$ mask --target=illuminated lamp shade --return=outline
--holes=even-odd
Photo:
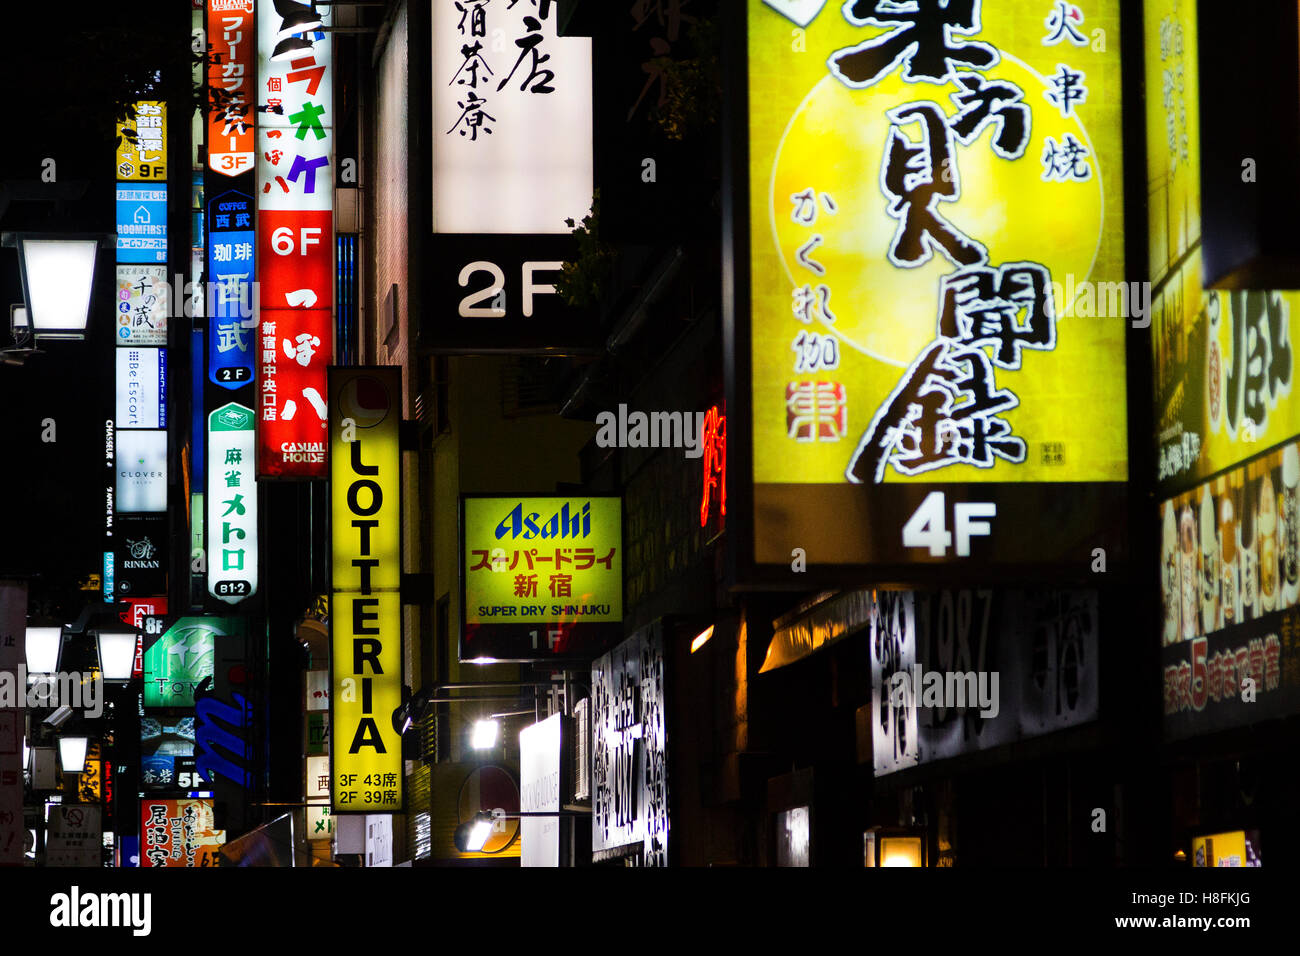
[[[27,670],[29,674],[52,674],[58,671],[62,642],[62,627],[27,627],[25,637]]]
[[[472,819],[459,825],[454,833],[453,842],[459,852],[466,853],[476,853],[481,851],[492,831],[492,822],[491,815],[481,811]]]
[[[704,646],[713,636],[715,625],[710,625],[693,639],[690,649],[690,653],[694,653]]]
[[[270,60],[277,62],[294,59],[312,50],[312,43],[304,38],[293,36],[279,40],[273,50]]]
[[[100,632],[97,637],[100,665],[104,680],[123,682],[131,679],[134,667],[136,644],[136,635],[132,632]]]
[[[922,867],[922,839],[918,837],[902,837],[881,837],[880,858],[882,867]]]
[[[19,236],[18,241],[21,274],[27,318],[33,336],[38,339],[84,339],[88,322],[99,243],[98,238],[42,238]]]
[[[273,0],[274,10],[281,20],[277,36],[281,38],[290,37],[295,34],[319,29],[323,22],[319,12],[314,9],[314,4],[298,2],[294,0]]]
[[[495,720],[477,720],[474,725],[471,740],[471,748],[478,750],[489,750],[496,746],[499,732],[499,722]]]
[[[88,748],[88,738],[83,736],[63,736],[58,739],[61,765],[64,773],[80,774],[84,772],[85,766],[85,760]]]

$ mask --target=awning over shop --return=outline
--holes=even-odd
[[[789,664],[806,657],[826,646],[857,632],[869,624],[873,606],[873,589],[859,589],[845,592],[823,592],[802,605],[790,614],[774,622],[774,635],[759,673],[763,673]]]

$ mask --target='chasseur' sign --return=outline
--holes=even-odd
[[[332,594],[331,779],[330,793],[333,812],[400,812],[403,804],[401,739],[392,726],[392,714],[401,704],[402,675],[400,458],[398,428],[401,411],[401,372],[395,367],[330,368],[329,372],[332,505]]]

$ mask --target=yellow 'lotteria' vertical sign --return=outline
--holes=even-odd
[[[399,423],[401,411],[401,381],[400,368],[330,368],[329,374],[331,458],[332,546],[331,791],[333,812],[400,812],[403,804],[401,738],[393,727],[392,714],[402,703],[402,641],[400,603],[401,535]]]

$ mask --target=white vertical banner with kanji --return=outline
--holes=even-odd
[[[208,482],[207,493],[208,589],[211,596],[233,605],[256,593],[258,580],[257,511],[257,490],[254,469],[254,412],[238,403],[230,403],[213,411],[208,417]]]
[[[333,358],[334,234],[333,230],[334,136],[331,36],[321,28],[330,26],[331,13],[304,3],[263,4],[258,13],[258,133],[257,152],[258,264],[260,287],[257,357],[257,474],[259,478],[326,478],[327,461],[327,369]]]
[[[439,1],[431,9],[432,189],[434,232],[457,234],[568,234],[567,218],[582,219],[591,205],[593,180],[592,39],[559,36],[560,4],[547,0],[525,4],[487,0]]]

